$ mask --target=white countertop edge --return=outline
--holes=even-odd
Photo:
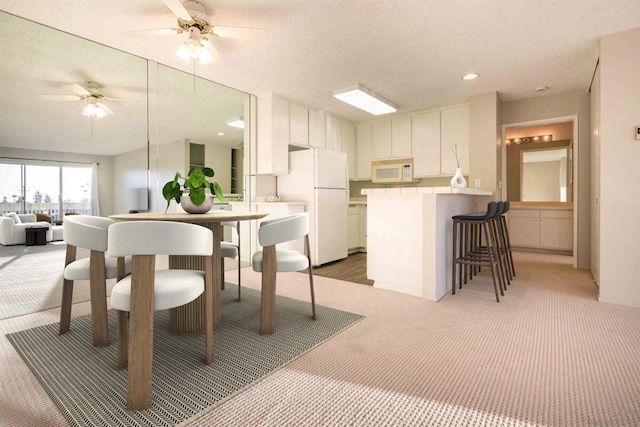
[[[494,192],[477,188],[465,188],[461,189],[449,187],[397,187],[393,188],[379,188],[361,189],[361,195],[380,195],[403,194],[461,194],[479,196],[492,196]]]

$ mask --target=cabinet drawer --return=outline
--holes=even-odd
[[[573,212],[570,210],[541,210],[540,213],[540,217],[543,218],[553,218],[572,219],[573,217]]]
[[[541,215],[539,210],[520,210],[512,209],[508,212],[511,217],[532,218],[537,218]]]

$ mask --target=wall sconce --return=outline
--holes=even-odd
[[[518,145],[522,143],[539,142],[548,142],[553,140],[553,136],[550,134],[542,135],[522,137],[517,138],[505,139],[507,145],[515,144]]]

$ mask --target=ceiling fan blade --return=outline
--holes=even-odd
[[[105,113],[110,114],[116,114],[111,110],[103,103],[101,103],[100,106],[103,110]]]
[[[222,62],[222,59],[219,53],[212,44],[209,40],[203,38],[202,43],[209,52],[215,62]]]
[[[123,32],[122,34],[126,36],[136,37],[139,36],[162,35],[172,35],[179,34],[183,32],[183,30],[179,28],[166,28],[164,29],[143,30],[137,31],[133,31]]]
[[[82,98],[76,95],[39,95],[40,97],[41,98],[47,101],[77,101],[81,99]]]
[[[236,27],[218,26],[214,26],[212,30],[214,34],[220,37],[234,38],[239,39],[257,41],[261,40],[265,40],[267,37],[266,30],[258,28]]]
[[[138,100],[130,99],[124,99],[116,98],[104,97],[101,99],[110,101],[127,102],[138,102]]]
[[[92,94],[88,90],[81,86],[77,84],[69,84],[62,87],[65,89],[75,93],[80,96],[89,96]]]
[[[164,3],[177,17],[186,21],[190,21],[194,19],[191,16],[180,1],[181,0],[163,0]]]

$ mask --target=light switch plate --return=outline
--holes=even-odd
[[[474,184],[475,188],[480,188],[481,186],[481,179],[475,179]]]

